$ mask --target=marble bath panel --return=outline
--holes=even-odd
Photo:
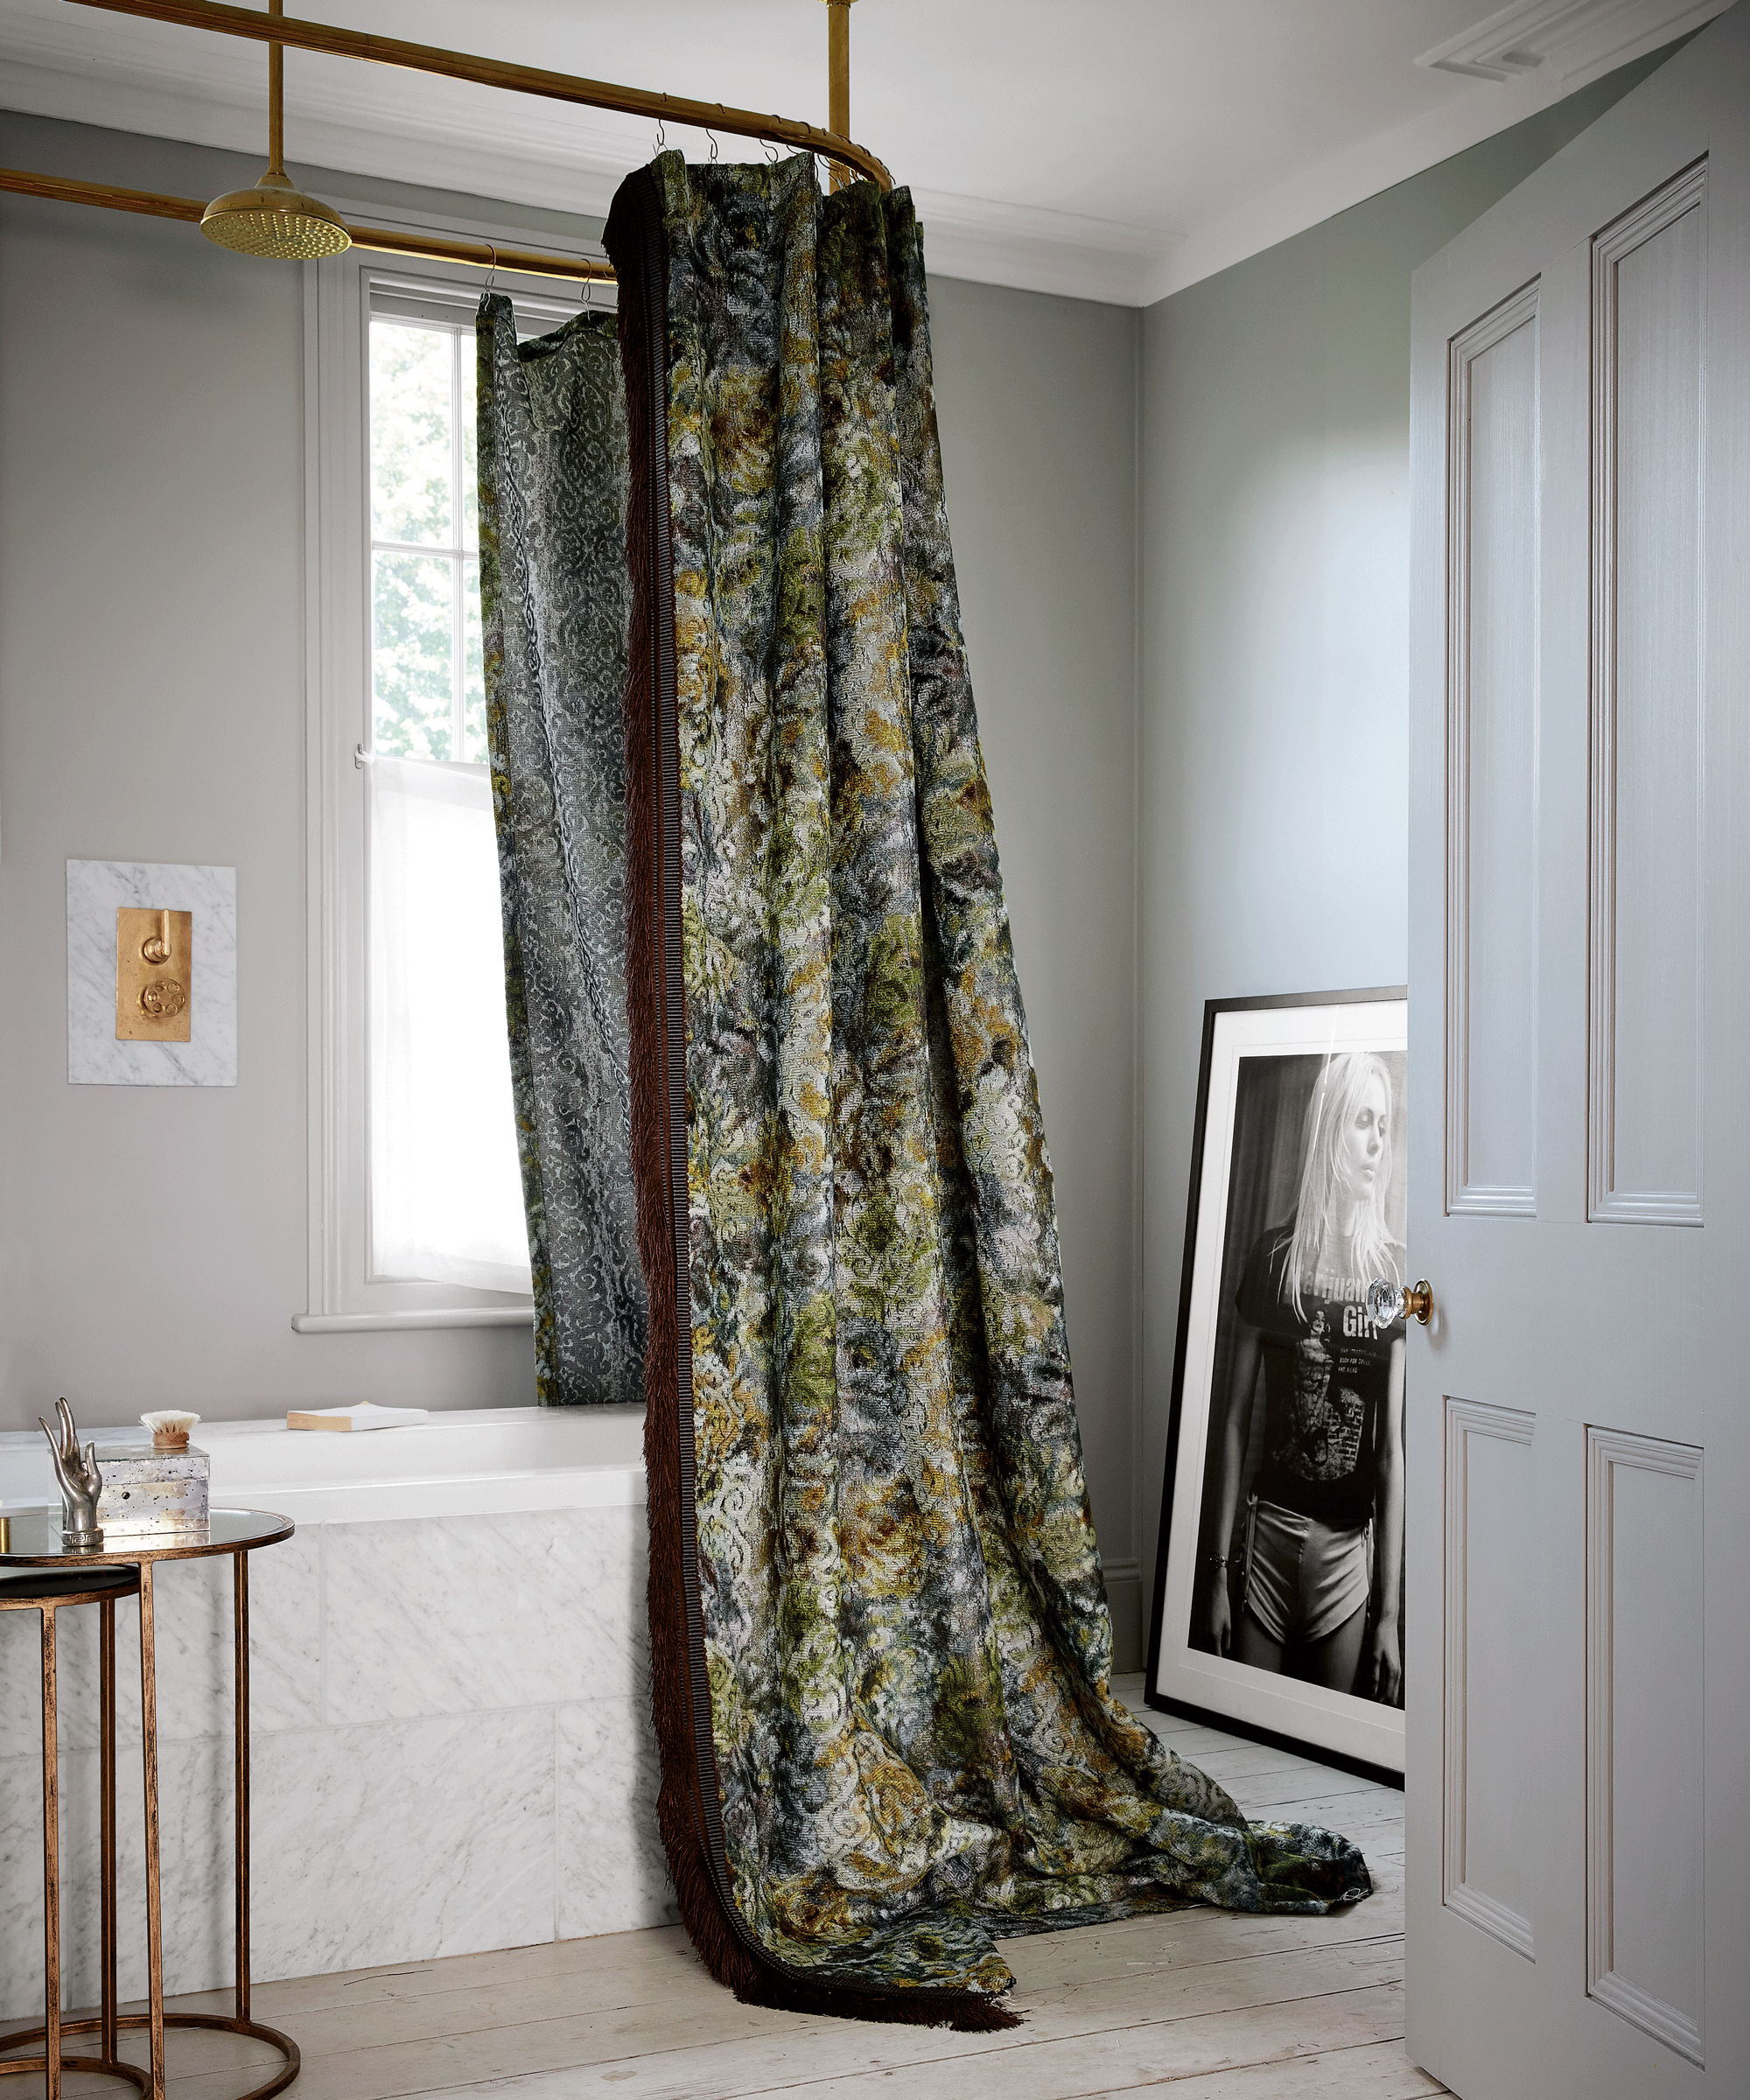
[[[68,1082],[74,1084],[228,1086],[236,1084],[238,1048],[236,877],[232,867],[69,860],[66,864]],[[192,916],[192,976],[189,990],[190,1040],[186,1043],[116,1040],[116,910],[123,906],[188,911]]]
[[[551,1711],[272,1736],[256,1744],[252,1789],[252,1975],[261,1981],[549,1941],[555,1936],[554,1724]],[[234,1860],[230,1745],[213,1739],[160,1747],[160,1816],[165,1990],[172,1993],[223,1988],[234,1976]],[[43,1940],[40,1757],[0,1760],[0,2018],[23,2017],[41,2006]],[[61,1863],[64,2003],[94,2004],[99,1992],[98,1758],[82,1752],[61,1758]],[[143,1798],[137,1760],[120,1759],[117,1784],[118,1979],[123,1998],[145,1995]]]
[[[300,1976],[544,1942],[554,1935],[554,1728],[550,1711],[534,1710],[276,1735],[256,1746],[253,1821],[255,1973],[263,1978]]]
[[[646,1608],[648,1522],[641,1507],[613,1507],[326,1526],[324,1629],[326,1718],[330,1725],[635,1696],[648,1670]]]
[[[597,1700],[557,1710],[558,1909],[555,1936],[563,1940],[673,1923],[679,1914],[658,1829],[656,1804],[660,1771],[648,1690],[636,1698]]]
[[[660,1924],[676,1915],[655,1824],[656,1758],[648,1713],[645,1511],[637,1506],[313,1525],[250,1558],[255,1974],[263,1980]],[[232,1564],[217,1559],[159,1564],[157,1606],[166,1984],[173,1992],[226,1986],[232,1973]],[[0,2017],[35,2013],[41,1978],[40,1720],[37,1614],[12,1612],[0,1624]],[[69,2005],[97,1993],[97,1610],[83,1606],[60,1614],[60,1658],[64,1943]],[[144,1991],[136,1606],[117,1606],[118,1788],[122,1989]]]
[[[160,1743],[232,1733],[233,1572],[230,1557],[159,1563],[154,1578],[158,1730]],[[250,1556],[251,1710],[254,1735],[320,1721],[320,1534],[312,1530]],[[92,1605],[62,1608],[57,1614],[58,1723],[61,1752],[95,1750],[99,1742],[99,1607]],[[39,1619],[33,1611],[0,1613],[0,1758],[40,1755]],[[139,1739],[140,1684],[137,1604],[132,1598],[116,1604],[117,1745],[136,1748]]]

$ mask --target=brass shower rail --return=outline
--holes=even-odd
[[[839,132],[796,120],[644,90],[228,4],[228,0],[74,0],[74,4],[198,30],[452,78],[506,90],[771,143],[819,155],[839,169],[850,169],[890,191],[892,177],[880,159]],[[612,269],[604,262],[513,250],[482,242],[452,241],[364,228],[349,229],[355,245],[375,250],[466,262],[556,277],[612,279]],[[192,200],[0,170],[0,190],[198,222],[206,207]],[[831,115],[835,123],[849,123],[848,0],[827,0],[830,16]]]
[[[578,281],[614,282],[613,268],[604,260],[526,251],[491,242],[348,225],[353,245],[368,250],[493,268],[499,271]],[[199,225],[207,207],[201,200],[0,168],[0,191],[117,210]]]

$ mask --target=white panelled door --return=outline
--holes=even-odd
[[[1410,2054],[1467,2100],[1617,2100],[1750,2095],[1750,4],[1718,22],[1418,272],[1414,297],[1410,1261],[1432,1281],[1435,1320],[1412,1334],[1409,1368],[1408,2039]]]

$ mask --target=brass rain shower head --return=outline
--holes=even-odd
[[[340,253],[352,244],[349,232],[337,214],[324,203],[296,189],[282,170],[270,169],[251,187],[221,195],[208,205],[200,224],[203,234],[234,252],[284,260],[314,260]]]
[[[276,42],[269,46],[270,99],[270,167],[253,187],[224,194],[208,205],[200,222],[202,233],[216,243],[235,252],[274,259],[307,261],[340,254],[352,245],[351,234],[339,215],[326,204],[296,189],[284,172],[283,145],[284,122],[283,47]],[[270,14],[283,13],[283,0],[270,0]]]

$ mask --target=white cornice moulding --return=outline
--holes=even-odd
[[[931,273],[1095,302],[1134,306],[1144,304],[1151,276],[1186,237],[1180,233],[924,190],[913,192]]]
[[[1495,81],[1506,81],[1545,67],[1570,91],[1707,23],[1731,4],[1731,0],[1518,0],[1417,59],[1420,66]]]

